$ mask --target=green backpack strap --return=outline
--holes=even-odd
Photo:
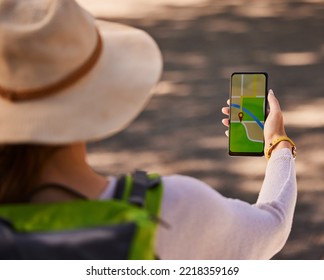
[[[126,202],[131,205],[135,205],[135,206],[143,209],[147,212],[154,222],[154,231],[152,239],[147,235],[147,240],[152,240],[154,244],[156,230],[158,224],[168,226],[165,222],[160,219],[160,211],[162,199],[163,191],[163,187],[162,183],[161,178],[158,174],[148,174],[143,171],[135,171],[135,173],[131,175],[125,175],[119,178],[113,198],[119,200]],[[142,245],[134,243],[132,252],[135,254],[143,249]],[[159,259],[159,258],[155,253],[155,259]],[[135,257],[132,259],[136,259]]]
[[[113,197],[115,199],[121,200],[145,209],[147,210],[152,217],[159,217],[163,192],[163,188],[161,178],[158,174],[148,174],[144,171],[137,171],[132,175],[126,175],[122,177],[118,180],[115,193]]]

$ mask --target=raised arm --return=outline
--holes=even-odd
[[[296,200],[297,187],[294,162],[290,148],[292,147],[283,143],[275,148],[267,165],[266,175],[257,202],[252,205],[241,200],[226,198],[202,182],[193,178],[177,175],[163,178],[165,187],[162,208],[162,218],[170,225],[169,229],[161,226],[158,231],[157,242],[157,251],[161,259],[269,259],[281,249],[289,236]],[[282,117],[279,104],[274,95],[269,94],[270,112],[266,124],[265,134],[267,138],[266,143],[270,143],[272,138],[284,133]],[[228,113],[228,108],[223,108],[223,113]],[[223,123],[228,125],[226,118]]]

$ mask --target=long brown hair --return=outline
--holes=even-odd
[[[48,158],[57,148],[57,146],[52,146],[29,144],[10,144],[6,145],[0,145],[0,203],[8,203],[23,202],[26,197],[31,190],[36,187],[35,185],[42,169],[43,164]]]

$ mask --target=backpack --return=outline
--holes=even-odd
[[[107,200],[74,200],[70,202],[65,202],[45,204],[8,204],[0,205],[0,259],[53,259],[57,260],[68,259],[103,259],[107,260],[132,259],[157,259],[154,251],[155,235],[158,223],[163,188],[160,177],[156,174],[147,175],[144,171],[136,171],[134,175],[123,176],[118,180],[116,189],[113,199]]]

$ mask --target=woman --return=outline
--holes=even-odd
[[[0,162],[0,203],[22,202],[37,186],[49,183],[64,185],[88,198],[95,199],[110,199],[116,187],[116,180],[114,176],[107,178],[95,173],[86,162],[86,142],[104,138],[120,131],[138,115],[148,101],[151,89],[158,80],[161,72],[161,56],[155,43],[147,34],[134,28],[95,20],[72,0],[23,1],[13,0],[0,5],[0,96],[0,141],[1,145]],[[193,178],[177,175],[163,177],[162,220],[168,223],[169,227],[159,227],[156,242],[156,252],[161,259],[269,259],[282,248],[289,236],[296,199],[296,179],[291,143],[282,140],[272,150],[263,185],[257,203],[252,205],[242,201],[225,198],[204,183]],[[267,147],[280,136],[286,135],[279,103],[271,91],[269,95],[270,113],[265,125],[264,135]],[[72,199],[67,193],[49,189],[33,196],[32,202],[49,202]],[[223,111],[227,116],[230,110],[226,106]],[[228,127],[228,118],[222,121]]]

